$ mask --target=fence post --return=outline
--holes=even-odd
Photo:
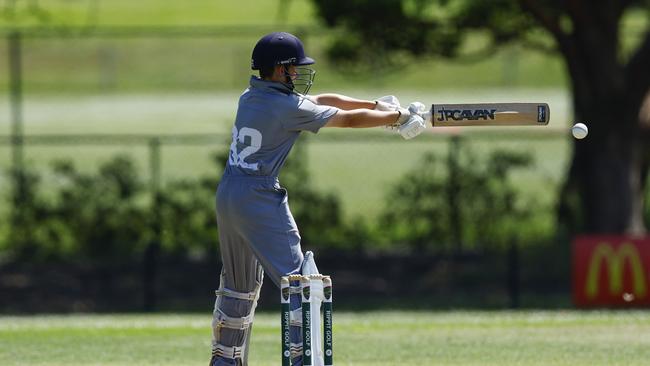
[[[518,247],[516,240],[512,239],[509,245],[507,256],[508,267],[507,272],[507,284],[509,296],[509,304],[510,308],[515,309],[519,308],[520,304],[520,287],[519,283],[520,273],[520,257]]]
[[[27,226],[29,221],[26,217],[27,214],[25,205],[27,197],[27,185],[24,167],[23,144],[24,144],[23,131],[22,104],[22,57],[21,42],[22,36],[18,31],[9,33],[7,37],[8,48],[9,96],[11,120],[11,135],[10,139],[11,149],[11,168],[10,172],[12,189],[10,220],[10,236],[13,238],[21,238],[20,240],[26,242],[30,242],[31,231]]]
[[[10,102],[12,126],[11,133],[12,137],[11,141],[12,145],[12,157],[13,169],[18,173],[23,171],[23,132],[22,109],[22,63],[21,34],[18,32],[13,32],[8,35],[9,63],[9,72]]]
[[[157,302],[156,282],[157,276],[158,262],[162,238],[162,226],[160,208],[160,203],[161,199],[160,192],[161,173],[160,158],[160,137],[154,137],[149,140],[150,189],[152,204],[152,210],[151,214],[152,220],[152,230],[153,236],[144,253],[143,268],[143,301],[144,311],[150,312],[155,310]]]
[[[461,137],[455,135],[450,138],[447,160],[448,178],[447,196],[449,211],[450,227],[454,249],[453,250],[459,253],[463,251],[462,234],[462,220],[459,201],[461,193],[460,180],[460,165],[459,158],[461,146]]]

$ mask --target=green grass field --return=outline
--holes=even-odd
[[[396,312],[335,313],[335,365],[398,365],[402,366],[447,365],[467,366],[550,365],[580,366],[647,365],[650,358],[650,313],[643,311],[616,311],[582,312],[574,311]],[[210,315],[161,314],[157,315],[96,315],[0,317],[0,364],[7,366],[16,365],[206,365],[209,357],[210,331]],[[251,366],[279,365],[279,313],[262,313],[257,316],[250,358]]]
[[[35,12],[30,2],[11,2],[4,7],[0,19],[0,31],[13,28],[58,27],[224,27],[213,37],[170,37],[166,35],[128,38],[120,37],[64,37],[60,36],[28,38],[24,40],[24,81],[30,92],[54,94],[83,94],[97,92],[189,91],[238,90],[245,85],[251,48],[262,33],[274,30],[290,30],[304,37],[308,53],[318,60],[319,84],[328,88],[349,87],[432,90],[442,91],[451,88],[537,87],[550,88],[565,88],[568,84],[564,63],[558,55],[514,46],[495,51],[494,56],[475,62],[428,58],[412,61],[396,70],[371,70],[360,75],[344,74],[325,57],[325,50],[335,31],[317,28],[323,24],[315,15],[316,10],[311,0],[246,0],[233,3],[224,1],[190,0],[181,3],[167,2],[162,6],[158,0],[114,0],[109,2],[45,0],[36,3],[41,9]],[[633,10],[624,17],[621,30],[623,49],[627,52],[638,45],[649,22],[644,10]],[[465,40],[465,48],[480,48],[485,41],[481,34],[471,33]],[[7,87],[7,73],[0,73],[0,87]],[[7,42],[0,42],[0,54],[7,54]],[[0,57],[0,69],[7,70],[6,60]]]
[[[140,0],[136,2],[128,0],[112,0],[108,2],[96,2],[88,0],[72,1],[50,0],[41,0],[36,2],[46,14],[39,18],[37,13],[30,9],[30,4],[20,2],[16,4],[13,18],[7,15],[0,18],[0,25],[19,24],[23,26],[32,26],[38,24],[87,26],[86,25],[106,26],[123,25],[152,25],[159,26],[164,24],[175,25],[237,25],[246,24],[259,26],[276,24],[281,20],[290,25],[301,24],[308,24],[313,14],[313,8],[310,0],[242,0],[235,2],[204,0],[187,0],[183,2],[167,2],[162,6],[158,0]],[[2,9],[8,14],[10,9]],[[284,13],[277,13],[281,8]]]
[[[308,0],[281,0],[271,1],[247,0],[233,4],[221,1],[191,0],[192,5],[168,3],[162,6],[154,0],[132,1],[117,0],[100,6],[93,15],[88,1],[68,2],[50,0],[39,2],[49,13],[47,20],[40,21],[42,26],[147,27],[225,27],[213,37],[170,37],[166,35],[141,37],[26,37],[23,42],[23,79],[27,92],[61,95],[106,92],[136,93],[158,91],[192,91],[239,90],[246,85],[252,47],[261,35],[272,30],[288,30],[301,33],[308,53],[317,60],[318,84],[327,88],[353,87],[394,89],[443,90],[450,88],[538,87],[563,88],[567,83],[563,61],[555,55],[514,47],[496,51],[494,56],[475,62],[462,62],[440,58],[413,60],[395,70],[369,70],[364,73],[345,73],[324,56],[335,31],[316,28],[321,23],[315,17],[312,2]],[[24,27],[34,27],[39,19],[18,3],[14,23],[9,16],[0,17],[0,29],[10,27],[15,23]],[[467,36],[467,48],[479,48],[484,41],[481,35]],[[7,88],[9,76],[3,71],[0,75],[0,87]],[[7,42],[0,42],[0,54],[7,54]],[[7,70],[6,60],[0,57],[0,69]]]
[[[223,36],[204,38],[141,37],[136,39],[112,38],[71,38],[29,39],[25,45],[25,82],[34,91],[52,93],[74,92],[78,94],[88,90],[115,89],[121,91],[164,90],[213,90],[217,88],[238,89],[242,84],[238,80],[248,72],[248,59],[252,46],[262,32],[283,29],[297,31],[316,28],[320,23],[311,0],[246,0],[233,3],[223,1],[193,0],[180,3],[167,2],[163,7],[157,0],[130,1],[116,0],[106,3],[75,1],[46,0],[37,2],[47,15],[40,17],[23,2],[17,2],[14,16],[10,16],[9,5],[0,19],[0,28],[44,26],[75,26],[108,27],[117,26],[228,27]],[[496,52],[494,56],[475,63],[460,62],[456,60],[426,59],[411,62],[409,66],[386,73],[373,70],[350,81],[324,58],[324,49],[333,33],[325,29],[304,34],[308,52],[318,60],[320,80],[327,87],[368,85],[374,87],[404,87],[439,90],[450,87],[564,87],[568,84],[563,61],[556,55],[513,47]],[[632,11],[623,19],[624,49],[631,49],[639,43],[648,21],[643,11]],[[480,48],[482,36],[472,35],[467,38],[468,48]],[[0,53],[6,53],[6,42],[0,42]],[[7,83],[6,76],[0,73],[0,86]]]

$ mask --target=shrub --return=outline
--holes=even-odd
[[[381,227],[389,241],[417,250],[451,250],[474,249],[509,245],[525,225],[533,225],[534,207],[512,184],[510,175],[514,170],[527,168],[533,164],[531,155],[500,150],[495,151],[481,160],[459,137],[451,142],[451,147],[446,159],[430,153],[426,154],[416,168],[394,185],[387,197],[388,207],[381,216]]]
[[[215,217],[215,192],[218,182],[217,176],[170,181],[156,192],[139,176],[138,170],[128,156],[118,156],[99,167],[97,172],[80,173],[70,161],[57,161],[52,164],[51,174],[45,186],[40,174],[30,170],[12,174],[16,189],[11,196],[11,229],[3,248],[19,260],[30,261],[69,259],[91,263],[128,261],[141,258],[145,251],[154,256],[158,253],[180,256],[195,256],[216,255],[218,248],[218,230]],[[291,206],[305,243],[310,249],[344,245],[347,228],[341,217],[339,200],[333,194],[322,194],[311,187],[302,148],[298,146],[283,172],[283,182],[291,193]],[[224,166],[227,156],[227,150],[214,156],[219,170]]]

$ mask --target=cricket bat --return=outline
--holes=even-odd
[[[547,103],[483,103],[479,104],[433,104],[430,111],[425,113],[426,117],[425,119],[430,121],[433,127],[466,126],[520,126],[533,125],[542,126],[548,124],[550,116],[550,109]]]

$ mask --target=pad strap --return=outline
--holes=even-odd
[[[213,356],[216,356],[231,359],[241,359],[243,351],[243,347],[230,346],[226,346],[219,344],[213,345]]]
[[[223,327],[231,329],[240,330],[244,330],[248,329],[253,322],[254,318],[254,313],[249,314],[248,316],[242,317],[231,317],[225,314],[219,309],[217,311],[217,315],[213,321],[213,327]]]
[[[293,358],[304,355],[303,354],[303,348],[302,343],[290,343],[290,348],[291,358]]]
[[[239,292],[228,289],[225,287],[215,291],[216,296],[220,296],[221,295],[232,298],[251,301],[255,300],[258,294],[257,289],[254,291],[246,293],[244,292]]]

